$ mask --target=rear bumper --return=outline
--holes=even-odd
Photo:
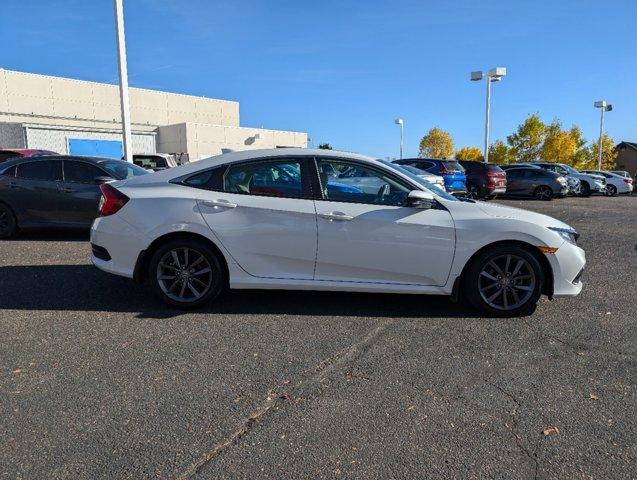
[[[488,187],[487,185],[486,189],[486,193],[489,195],[497,194],[498,195],[505,194],[506,192],[506,186],[502,187]]]
[[[146,239],[134,227],[117,216],[117,215],[100,217],[95,220],[91,228],[91,242],[92,248],[91,261],[98,268],[104,271],[129,278],[133,278],[134,270],[139,254],[147,245]]]

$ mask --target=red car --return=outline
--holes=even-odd
[[[11,158],[28,157],[32,157],[46,155],[58,155],[58,153],[52,151],[37,149],[0,149],[0,163]]]

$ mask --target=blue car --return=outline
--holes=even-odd
[[[443,176],[446,191],[452,194],[462,194],[466,193],[466,177],[464,168],[455,160],[416,158],[411,159],[401,159],[394,162],[400,165],[408,165],[433,174]]]

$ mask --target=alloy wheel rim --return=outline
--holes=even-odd
[[[211,289],[213,282],[212,268],[210,263],[202,253],[191,248],[184,247],[170,250],[163,255],[158,264],[156,275],[158,284],[165,295],[176,302],[185,303],[190,303],[200,299]]]
[[[8,214],[5,209],[1,209],[0,212],[0,231],[4,231],[8,229],[9,227],[9,219]]]
[[[550,197],[550,193],[547,187],[540,187],[537,192],[537,196],[538,198],[543,200],[548,198]]]
[[[536,284],[536,278],[534,270],[527,260],[514,254],[507,254],[498,256],[488,261],[483,267],[479,274],[478,285],[479,292],[483,300],[491,307],[500,310],[507,311],[516,309],[524,305],[532,297]]]

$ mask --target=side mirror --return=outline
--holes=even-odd
[[[407,206],[409,207],[423,209],[430,209],[434,206],[435,202],[434,196],[430,193],[425,191],[419,190],[413,190],[409,192],[407,199]]]
[[[115,178],[108,176],[96,176],[98,177],[94,177],[94,183],[99,185],[110,182],[115,180]]]

